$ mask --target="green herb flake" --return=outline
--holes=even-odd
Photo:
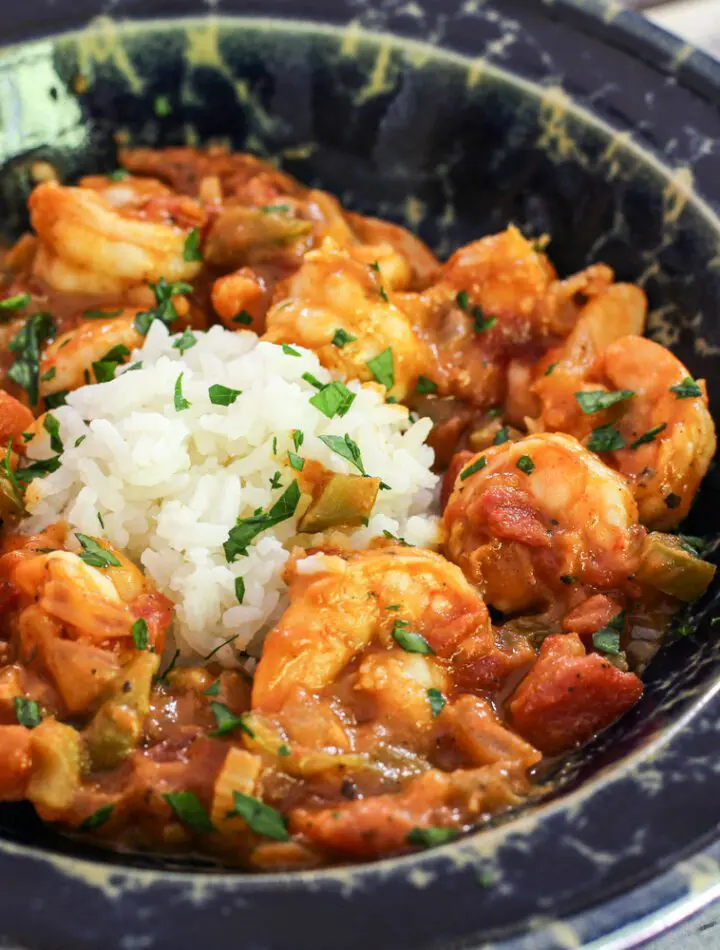
[[[272,442],[272,452],[274,456],[277,456],[278,447],[277,436],[274,436]]]
[[[343,328],[337,328],[332,339],[331,343],[338,348],[342,348],[348,344],[356,341],[357,337],[350,334]]]
[[[105,319],[116,318],[124,313],[124,309],[118,309],[110,311],[88,309],[83,311],[83,316],[88,319]]]
[[[229,406],[233,404],[242,393],[242,391],[230,388],[220,384],[215,384],[210,386],[208,392],[210,400],[213,405],[224,406]]]
[[[464,312],[468,312],[470,306],[469,295],[466,290],[462,290],[457,293],[456,298],[456,302],[459,308]]]
[[[246,591],[244,579],[241,577],[236,577],[234,582],[234,586],[235,594],[239,604],[243,603]]]
[[[203,260],[200,245],[201,237],[199,228],[193,228],[188,234],[184,244],[183,257],[186,262],[200,262]]]
[[[394,371],[393,349],[389,347],[377,356],[367,362],[367,366],[376,381],[382,385],[388,390],[392,389],[395,380]]]
[[[194,793],[185,791],[166,793],[163,797],[179,820],[192,831],[198,834],[208,834],[214,831],[213,825],[205,808]]]
[[[43,382],[47,382],[52,380],[56,375],[56,367],[52,366],[39,378]]]
[[[438,386],[433,380],[425,376],[421,375],[418,378],[415,389],[418,394],[432,394],[437,392]]]
[[[60,425],[56,417],[50,414],[46,414],[43,420],[43,427],[50,437],[50,447],[52,451],[58,454],[63,453],[63,443],[60,437]]]
[[[163,684],[167,684],[169,675],[174,669],[177,663],[177,661],[180,655],[180,649],[176,649],[170,662],[164,672],[157,677],[157,682]]]
[[[446,705],[447,701],[441,690],[434,688],[428,688],[427,693],[433,718],[437,717]]]
[[[625,448],[626,444],[624,439],[614,425],[610,424],[593,429],[588,441],[588,450],[595,452],[603,452],[616,451]]]
[[[139,313],[135,316],[134,326],[143,337],[147,334],[152,323],[157,319],[169,327],[179,318],[172,297],[188,295],[193,289],[189,283],[181,281],[169,282],[162,276],[157,282],[148,284],[155,295],[156,306],[150,310]]]
[[[702,391],[699,385],[688,375],[677,385],[670,387],[670,392],[674,393],[677,399],[693,398],[702,396]]]
[[[148,648],[149,640],[149,633],[147,623],[143,618],[138,618],[133,624],[131,629],[134,645],[137,650],[145,650]]]
[[[462,290],[456,294],[456,302],[459,308],[473,318],[473,325],[475,332],[480,333],[484,332],[495,326],[497,322],[497,318],[493,316],[485,316],[481,308],[477,306],[471,306],[468,291]]]
[[[213,657],[221,650],[225,647],[231,645],[236,639],[237,641],[239,635],[236,634],[231,636],[214,648],[208,654],[203,657],[203,660],[207,662]]]
[[[509,427],[506,425],[499,429],[495,436],[493,441],[493,445],[500,445],[505,443],[509,441],[510,437],[509,432]]]
[[[97,543],[95,540],[88,536],[77,532],[75,536],[84,551],[79,556],[88,566],[99,568],[120,567],[121,563],[112,553]]]
[[[65,404],[67,395],[70,391],[64,390],[46,396],[43,400],[44,406],[46,411],[49,411]]]
[[[543,375],[546,377],[551,375],[558,365],[557,361],[549,364],[545,371]]]
[[[228,817],[239,817],[243,819],[251,830],[257,834],[278,841],[287,841],[290,837],[284,816],[280,812],[256,798],[237,791],[233,791],[233,809],[228,813]]]
[[[460,481],[464,481],[479,471],[485,468],[487,464],[487,460],[485,456],[482,456],[460,473]]]
[[[530,456],[524,455],[517,460],[516,467],[529,476],[535,469],[535,464]]]
[[[27,485],[36,478],[45,476],[54,473],[60,466],[60,459],[58,455],[45,460],[37,460],[21,469],[16,470],[15,477],[20,484]]]
[[[280,487],[281,483],[281,473],[277,470],[269,481],[270,486],[272,489],[276,489]]]
[[[295,357],[300,357],[302,354],[297,350],[291,346],[287,344],[282,344],[281,347],[284,354]]]
[[[106,824],[110,818],[114,810],[114,806],[109,804],[102,806],[80,824],[80,829],[86,831],[95,830]]]
[[[279,203],[277,204],[272,204],[261,206],[260,211],[264,214],[288,214],[291,210],[290,205],[283,203]]]
[[[106,176],[109,180],[117,182],[122,181],[130,177],[130,173],[125,169],[119,168],[107,174]]]
[[[80,446],[86,439],[88,435],[83,435],[78,437],[74,443],[74,447],[76,448]]]
[[[367,475],[362,461],[360,449],[355,441],[346,433],[344,437],[331,435],[323,436],[319,436],[320,440],[332,451],[348,461],[363,475]]]
[[[202,694],[203,696],[212,697],[219,695],[220,689],[220,680],[216,679]]]
[[[407,541],[403,538],[395,535],[389,531],[383,528],[383,535],[386,539],[391,540],[397,543],[402,546],[410,546]],[[394,606],[387,609],[398,609]]]
[[[278,748],[277,752],[278,756],[283,757],[287,757],[291,755],[291,751],[289,747],[285,744],[281,744]]]
[[[593,634],[592,641],[595,648],[598,652],[607,655],[615,656],[620,655],[621,651],[620,646],[620,637],[624,628],[625,616],[624,612],[621,612],[610,620],[607,625]]]
[[[260,534],[266,530],[292,517],[296,510],[301,497],[301,493],[298,483],[295,479],[268,511],[238,520],[237,524],[230,530],[228,538],[223,547],[228,564],[234,562],[238,557],[247,555],[248,546]]]
[[[177,412],[183,411],[191,407],[191,403],[183,396],[182,389],[182,384],[184,373],[180,373],[176,381],[174,391],[174,407]]]
[[[198,341],[194,333],[187,327],[182,334],[174,340],[172,346],[182,354],[196,345]]]
[[[101,360],[91,364],[97,383],[108,382],[114,378],[116,370],[130,354],[128,347],[122,344],[118,344],[106,353]]]
[[[157,95],[153,102],[153,108],[156,115],[162,118],[169,116],[172,112],[172,106],[169,97],[166,95]]]
[[[302,374],[302,379],[304,380],[317,389],[320,390],[324,388],[326,384],[318,380],[313,374],[307,372]]]
[[[408,652],[427,655],[434,655],[435,652],[427,641],[421,634],[407,630],[408,623],[406,621],[398,620],[394,624],[391,634],[396,643],[404,650]]]
[[[103,530],[105,529],[105,525],[104,520],[102,515],[98,510],[97,515],[97,519],[100,525],[100,526]]]
[[[232,322],[241,325],[251,325],[253,321],[252,315],[245,309],[242,309],[236,316],[232,318]]]
[[[302,471],[305,464],[305,460],[295,453],[291,451],[288,451],[288,457],[289,463],[292,468],[297,471]]]
[[[0,478],[6,483],[7,489],[7,497],[13,504],[20,513],[24,511],[24,505],[22,489],[16,473],[13,469],[11,464],[12,442],[9,438],[6,449],[5,454],[0,465]]]
[[[14,709],[17,722],[28,729],[32,729],[38,726],[41,722],[43,717],[38,702],[24,697],[14,697]]]
[[[292,434],[292,438],[293,444],[297,451],[302,445],[304,441],[304,433],[300,430],[294,430]]]
[[[632,451],[644,444],[652,443],[659,434],[667,428],[667,423],[662,423],[647,431],[629,446]]]
[[[211,701],[210,706],[216,721],[216,728],[209,733],[210,736],[217,737],[221,737],[229,735],[237,729],[239,729],[254,739],[254,733],[250,727],[245,723],[245,714],[236,714],[226,705],[216,701]]]
[[[408,844],[425,848],[430,848],[447,843],[456,837],[457,833],[455,829],[443,827],[430,827],[424,828],[414,827],[408,834],[406,839]]]
[[[389,303],[389,297],[383,285],[379,286],[379,294],[381,298],[385,303]]]
[[[583,413],[589,415],[607,409],[616,404],[628,400],[636,395],[634,391],[628,389],[618,390],[619,391],[607,392],[603,390],[579,392],[574,393],[575,398],[579,405]]]
[[[14,311],[23,309],[29,305],[31,301],[31,295],[28,293],[20,293],[6,298],[0,301],[0,312]]]
[[[319,392],[309,399],[309,403],[330,419],[337,415],[341,417],[347,413],[355,399],[355,395],[340,381],[335,381],[327,385],[323,385]]]
[[[39,312],[30,316],[8,346],[9,351],[17,355],[8,372],[8,377],[27,392],[31,407],[38,403],[40,350],[43,343],[52,336],[55,331],[53,320],[49,313]]]

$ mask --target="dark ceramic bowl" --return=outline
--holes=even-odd
[[[116,136],[141,144],[198,143],[216,139],[278,159],[291,173],[339,194],[349,207],[399,220],[417,230],[442,255],[467,240],[515,221],[532,233],[550,232],[552,257],[563,273],[602,259],[646,289],[653,307],[649,333],[675,350],[695,376],[707,377],[716,417],[720,406],[720,66],[609,3],[556,0],[197,0],[2,0],[0,34],[10,46],[0,56],[0,221],[9,234],[23,228],[31,162],[41,157],[57,164],[66,178],[115,166]],[[45,950],[176,950],[205,947],[215,950],[425,950],[498,946],[526,947],[629,946],[698,908],[719,892],[718,635],[710,627],[718,586],[687,622],[694,628],[651,664],[645,698],[622,722],[565,764],[556,793],[489,830],[432,852],[362,867],[257,877],[106,854],[70,842],[43,827],[23,805],[0,808],[0,944]],[[686,530],[712,536],[720,531],[719,475],[711,471]],[[147,17],[207,15],[211,9],[228,17],[165,21]]]

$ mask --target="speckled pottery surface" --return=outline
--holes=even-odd
[[[396,219],[416,229],[440,253],[513,220],[532,233],[550,232],[552,258],[563,273],[602,259],[645,288],[652,302],[651,335],[674,349],[695,376],[707,377],[716,420],[720,408],[720,66],[610,3],[551,0],[195,0],[26,0],[0,7],[0,35],[8,46],[0,55],[0,223],[9,236],[21,229],[31,161],[42,157],[56,164],[67,179],[96,168],[114,168],[117,138],[137,144],[201,143],[218,139],[278,160],[292,174],[337,193],[351,208]],[[457,950],[482,947],[553,948],[630,946],[720,895],[720,766],[716,739],[720,725],[720,640],[710,624],[720,586],[683,621],[693,627],[649,667],[646,697],[621,723],[563,766],[557,791],[492,828],[432,852],[360,867],[257,877],[135,856],[107,855],[45,830],[22,805],[0,808],[0,945],[38,950],[157,950],[210,947],[214,950]],[[720,534],[719,473],[713,467],[686,528],[694,534]]]

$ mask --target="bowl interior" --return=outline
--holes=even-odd
[[[288,21],[220,19],[119,26],[101,19],[91,30],[9,48],[0,55],[0,112],[4,132],[0,145],[0,220],[8,240],[27,226],[25,204],[32,182],[32,166],[39,158],[53,163],[67,182],[84,173],[114,169],[118,142],[140,145],[204,144],[215,140],[271,158],[300,179],[336,193],[349,208],[393,219],[417,231],[442,256],[461,244],[514,222],[529,234],[550,233],[550,257],[563,275],[600,260],[615,268],[618,279],[636,282],[648,292],[651,308],[649,335],[672,348],[695,377],[707,379],[713,412],[720,419],[720,324],[720,229],[712,207],[694,194],[691,171],[672,171],[634,143],[624,129],[615,129],[571,102],[558,84],[535,85],[503,69],[413,41]],[[680,639],[653,662],[647,673],[647,692],[638,708],[563,767],[558,794],[566,794],[581,781],[593,783],[634,756],[641,756],[711,692],[717,673],[718,645],[708,626],[720,588],[716,585],[690,618],[698,634]],[[44,829],[24,806],[0,807],[0,835],[10,840],[86,856],[95,852]],[[713,466],[686,525],[688,534],[720,535],[718,470]],[[153,866],[152,857],[107,857],[107,861]]]

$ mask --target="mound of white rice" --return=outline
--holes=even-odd
[[[26,499],[31,516],[25,527],[31,533],[63,518],[75,530],[108,541],[141,565],[154,584],[176,604],[175,638],[184,655],[206,654],[235,634],[238,638],[216,658],[232,665],[234,648],[242,648],[273,621],[285,605],[283,571],[292,546],[314,542],[307,534],[296,538],[296,516],[261,533],[236,561],[228,564],[223,545],[237,520],[271,508],[297,475],[288,462],[288,450],[337,472],[357,474],[357,470],[318,438],[325,435],[350,436],[359,447],[366,473],[379,477],[391,488],[380,491],[368,526],[351,534],[352,546],[362,547],[385,531],[419,545],[433,544],[437,520],[427,516],[438,479],[430,471],[434,453],[424,442],[432,425],[426,418],[412,424],[404,407],[385,403],[378,385],[347,384],[355,398],[347,414],[329,419],[308,401],[318,389],[302,377],[308,373],[324,384],[333,380],[311,351],[260,342],[253,332],[229,332],[220,327],[196,334],[197,344],[181,354],[162,322],[155,321],[142,348],[111,382],[81,388],[68,396],[67,405],[54,409],[64,449],[58,471],[31,483]],[[242,391],[229,406],[211,404],[208,388],[217,384]],[[48,458],[52,453],[45,433],[27,446],[31,458]],[[188,408],[175,409],[176,385],[182,372],[181,397],[190,403]],[[242,605],[236,597],[236,577],[246,585]],[[303,432],[303,444],[295,449],[293,431]]]

